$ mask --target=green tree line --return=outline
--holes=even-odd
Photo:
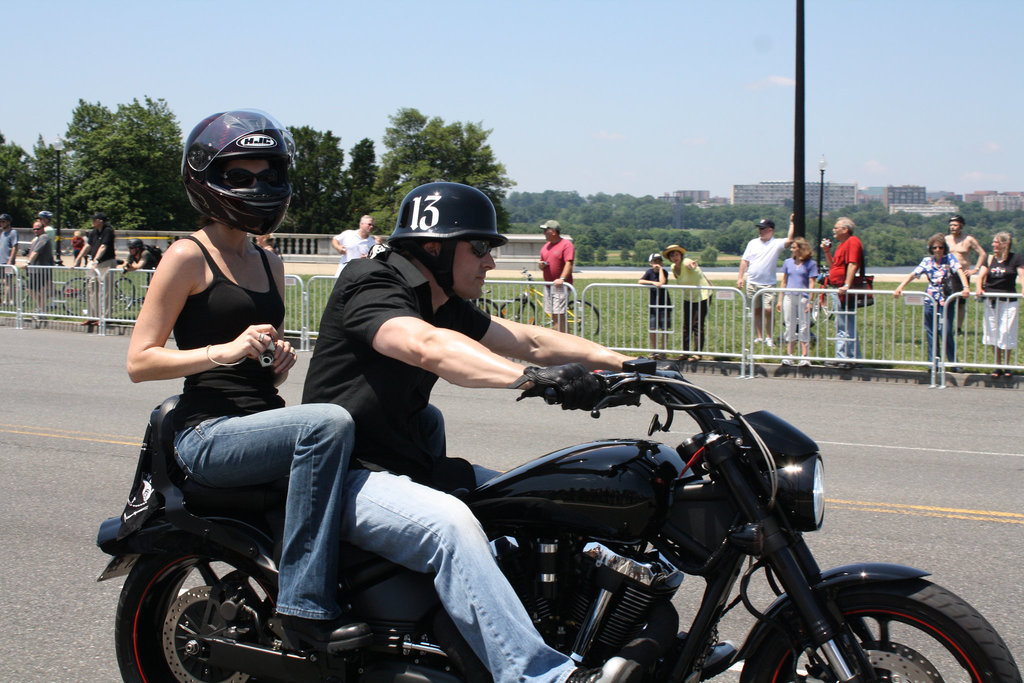
[[[30,152],[6,140],[0,131],[0,212],[12,214],[14,226],[28,226],[40,210],[57,211],[59,176],[61,227],[72,229],[88,227],[90,215],[102,210],[118,229],[184,230],[196,224],[197,217],[182,188],[180,173],[183,139],[182,128],[165,100],[146,98],[112,108],[80,100],[63,135],[64,149],[59,151],[40,136]],[[361,214],[372,214],[380,225],[393,225],[402,197],[416,185],[441,179],[478,186],[500,206],[504,194],[513,184],[487,141],[491,131],[476,123],[449,123],[405,107],[390,117],[383,138],[384,150],[379,159],[373,141],[364,137],[345,152],[340,135],[301,125],[288,127],[296,141],[296,162],[290,174],[294,196],[281,232],[332,233],[356,225]],[[501,228],[508,226],[504,209],[498,211]]]
[[[538,232],[540,223],[549,219],[559,220],[564,233],[572,236],[577,248],[577,259],[581,264],[642,265],[651,252],[660,251],[670,244],[677,244],[698,255],[703,264],[712,265],[721,254],[740,255],[749,241],[758,235],[753,225],[763,217],[775,221],[778,236],[784,236],[791,211],[788,207],[743,205],[702,208],[690,203],[674,204],[649,196],[614,195],[600,194],[584,197],[576,192],[547,191],[538,193],[511,192],[505,202],[512,233]],[[889,213],[881,203],[875,202],[834,211],[822,218],[821,236],[831,238],[833,224],[840,215],[850,217],[857,225],[856,235],[864,242],[868,267],[916,265],[927,254],[926,243],[931,234],[948,232],[948,216],[927,217],[908,213]],[[964,203],[955,210],[966,219],[966,232],[974,236],[987,251],[993,233],[1006,230],[1016,239],[1024,239],[1024,211],[987,211],[978,203]],[[818,215],[816,210],[805,213],[806,236],[813,249],[817,243]]]

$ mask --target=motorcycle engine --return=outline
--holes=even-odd
[[[571,655],[578,663],[589,664],[611,656],[640,634],[655,604],[670,601],[682,582],[683,574],[653,557],[631,557],[594,541],[565,549],[567,543],[549,539],[534,539],[530,544],[532,552],[520,547],[514,539],[504,538],[495,544],[498,560],[540,631],[552,646]]]

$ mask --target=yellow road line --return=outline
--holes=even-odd
[[[52,430],[47,430],[35,427],[16,425],[0,425],[0,433],[6,433],[84,441],[121,445],[136,446],[141,446],[141,439],[128,440],[132,438],[123,436],[102,438],[102,435],[89,436],[81,433],[63,432]]]
[[[931,506],[831,499],[826,499],[827,503],[844,509],[868,512],[878,512],[892,514],[899,514],[979,521],[984,521],[1015,524],[1024,524],[1024,514],[1009,512],[938,507]]]

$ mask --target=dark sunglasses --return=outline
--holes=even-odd
[[[945,251],[945,247],[937,245],[930,247],[930,250],[934,251],[937,250]]]
[[[475,256],[479,258],[483,258],[491,252],[493,246],[488,240],[481,240],[466,240]]]
[[[232,188],[241,188],[252,187],[257,180],[262,183],[273,185],[277,185],[281,182],[279,170],[275,168],[268,168],[256,173],[240,167],[236,167],[228,170],[223,173],[223,178],[226,185]]]

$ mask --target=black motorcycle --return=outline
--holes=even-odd
[[[462,495],[488,532],[498,562],[548,643],[589,667],[620,654],[641,664],[645,681],[697,683],[742,662],[741,683],[881,681],[909,683],[1021,683],[1019,670],[1000,636],[976,610],[951,592],[926,580],[927,572],[893,564],[859,563],[821,571],[801,535],[820,528],[823,516],[822,460],[815,442],[782,419],[763,411],[743,415],[673,372],[658,372],[653,361],[628,362],[622,373],[603,374],[606,391],[592,413],[617,405],[639,405],[643,396],[666,409],[652,420],[648,436],[671,429],[675,412],[687,412],[700,431],[675,447],[644,439],[605,440],[571,447],[538,458]],[[102,523],[97,544],[113,558],[99,580],[127,575],[118,605],[115,632],[117,658],[124,681],[271,681],[450,682],[491,680],[439,604],[430,576],[411,572],[353,547],[344,547],[338,599],[353,620],[368,625],[368,634],[331,653],[287,650],[275,616],[276,570],[285,488],[208,489],[182,476],[171,455],[171,398],[152,414],[130,502],[122,515]],[[683,633],[673,599],[686,573],[705,579],[703,598]],[[740,647],[718,642],[717,624],[737,604],[753,615],[754,624]],[[753,580],[773,591],[765,606],[755,605]]]

